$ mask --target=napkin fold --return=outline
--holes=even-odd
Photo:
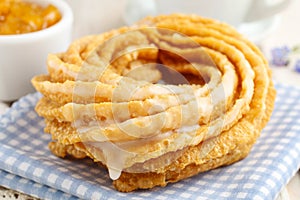
[[[157,187],[150,190],[142,190],[129,193],[120,193],[114,189],[105,169],[95,164],[89,159],[80,160],[62,159],[52,155],[48,149],[47,144],[52,139],[50,135],[43,133],[44,121],[34,112],[34,106],[40,97],[39,93],[27,95],[14,104],[5,114],[0,117],[0,185],[44,199],[122,199],[126,198],[137,199],[263,199],[275,199],[278,194],[300,167],[300,89],[285,85],[276,84],[277,96],[274,111],[270,121],[263,131],[260,137],[249,155],[243,160],[231,165],[212,170],[167,186],[163,188]]]

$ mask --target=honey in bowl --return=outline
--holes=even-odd
[[[44,7],[35,3],[28,2],[21,0],[0,0],[0,35],[8,35],[28,33],[38,31],[49,27],[55,24],[61,19],[61,15],[58,9],[54,6],[50,4],[50,5]]]

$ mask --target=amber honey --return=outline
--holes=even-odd
[[[52,5],[42,6],[36,3],[28,2],[21,0],[0,0],[0,35],[7,35],[28,33],[38,31],[49,27],[55,24],[61,19],[61,15],[59,11],[56,7]]]

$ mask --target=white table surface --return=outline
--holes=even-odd
[[[277,46],[287,45],[289,46],[300,45],[300,28],[299,24],[300,20],[300,0],[293,0],[291,4],[277,17],[279,19],[269,32],[256,37],[256,42],[261,48],[268,58],[270,55],[270,49]],[[125,6],[125,0],[119,0],[117,5],[113,2],[109,0],[102,0],[102,7],[104,8],[100,15],[98,12],[93,13],[90,9],[93,5],[99,3],[99,0],[89,0],[89,6],[81,6],[87,4],[77,5],[72,5],[73,9],[78,11],[75,14],[75,24],[82,23],[82,21],[97,15],[98,25],[92,24],[85,24],[86,28],[81,28],[82,32],[78,33],[73,37],[76,38],[88,34],[89,27],[94,32],[102,32],[124,25],[122,18],[122,11]],[[278,82],[293,85],[300,88],[300,73],[295,72],[289,68],[285,67],[272,67],[274,80]],[[278,200],[296,200],[300,199],[300,176],[298,172],[281,192],[277,199]],[[0,102],[0,115],[4,113],[9,108],[7,104]],[[3,196],[2,193],[8,192],[0,188],[0,200]],[[70,3],[74,0],[64,0]],[[80,29],[75,27],[75,31]],[[22,199],[22,195],[17,198]],[[90,15],[85,14],[89,11]],[[14,199],[14,196],[9,196],[13,199]],[[7,195],[7,199],[9,199]]]

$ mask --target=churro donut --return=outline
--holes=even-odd
[[[65,53],[50,54],[48,58],[48,74],[35,76],[32,80],[33,85],[43,96],[36,106],[36,112],[46,120],[45,132],[51,133],[53,141],[49,143],[50,150],[57,156],[64,157],[69,155],[78,158],[89,157],[107,168],[116,189],[123,192],[162,186],[220,166],[227,165],[242,159],[247,155],[269,119],[274,106],[275,92],[268,63],[258,48],[229,25],[214,20],[192,15],[173,14],[165,16],[147,17],[131,27],[125,27],[98,35],[88,36],[73,42]]]

